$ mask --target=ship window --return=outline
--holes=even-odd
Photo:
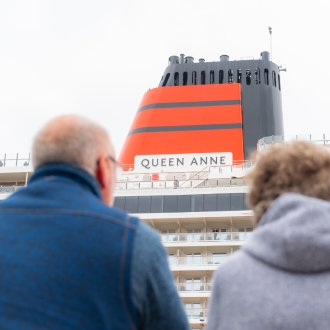
[[[190,212],[191,208],[191,200],[190,195],[181,195],[183,196],[178,196],[178,212]]]
[[[212,253],[212,259],[211,259],[214,265],[215,264],[220,264],[222,262],[224,257],[226,257],[226,253]]]
[[[275,71],[272,71],[272,78],[273,86],[276,87],[276,75]]]
[[[260,70],[261,69],[257,68],[255,70],[255,76],[256,84],[260,84]]]
[[[192,84],[195,85],[196,85],[197,81],[197,75],[196,71],[193,71],[192,74]]]
[[[114,207],[118,208],[122,210],[125,210],[125,197],[116,197],[114,201]]]
[[[163,86],[162,84],[163,87],[167,85],[167,83],[170,77],[170,73],[168,73],[165,78],[163,82]]]
[[[234,194],[231,194],[231,206],[230,210],[243,210],[244,208],[244,194],[238,193]]]
[[[126,212],[131,213],[137,213],[138,197],[126,197],[125,210]]]
[[[177,72],[175,72],[174,77],[174,86],[178,86],[179,84],[179,73]]]
[[[138,213],[150,213],[151,205],[151,197],[149,196],[138,197]]]
[[[233,83],[233,71],[234,70],[230,69],[228,71],[228,83]]]
[[[194,212],[199,212],[203,211],[203,195],[192,195],[191,198],[191,211]]]
[[[251,84],[251,73],[250,69],[247,69],[246,72],[246,84],[249,85]]]
[[[234,193],[236,194],[218,194],[196,195],[164,196],[143,196],[137,197],[133,196],[125,197],[115,197],[114,206],[130,213],[143,213],[184,212],[217,211],[244,210],[249,210],[249,207],[245,204],[246,194]]]
[[[240,83],[241,83],[242,77],[242,71],[243,70],[239,69],[237,71],[237,82]]]
[[[209,195],[205,195],[204,198],[204,211],[216,211],[216,196],[215,194],[211,194]]]
[[[185,72],[183,74],[183,85],[187,85],[188,79],[188,74],[189,73]]]
[[[151,213],[162,213],[163,211],[164,197],[162,196],[152,196],[151,201]]]
[[[205,84],[206,80],[206,76],[205,71],[202,71],[201,74],[201,84]]]
[[[211,70],[210,73],[210,84],[214,84],[214,70]]]
[[[219,72],[219,84],[223,84],[224,76],[224,72],[225,71],[221,70]]]
[[[268,69],[264,69],[264,76],[265,84],[268,85],[269,85],[269,80]]]
[[[177,202],[178,196],[164,196],[164,211],[165,213],[170,212],[168,213],[177,212]]]
[[[163,75],[160,81],[159,86],[161,86],[162,81],[164,77]]]
[[[280,80],[280,76],[278,73],[278,85],[280,92],[281,90]]]
[[[230,210],[230,194],[218,194],[217,206],[217,210],[220,211],[226,211]]]

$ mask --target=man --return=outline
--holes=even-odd
[[[168,266],[166,253],[156,233],[140,220],[110,207],[113,202],[117,163],[111,143],[105,130],[93,122],[78,116],[69,115],[53,119],[35,137],[33,148],[33,161],[35,171],[26,189],[20,190],[0,204],[0,323],[2,329],[174,329],[190,329]]]
[[[224,264],[220,266],[214,277],[207,330],[224,329],[266,330],[283,329],[297,330],[306,329],[330,329],[330,202],[330,153],[325,147],[306,142],[294,142],[273,147],[261,154],[251,175],[248,202],[255,214],[257,226],[250,241],[237,252]]]
[[[213,229],[214,236],[214,240],[218,239],[217,238],[217,234],[218,235],[217,233],[220,231],[217,229]]]

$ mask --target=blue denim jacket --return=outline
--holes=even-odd
[[[173,284],[173,280],[167,262],[167,255],[159,240],[159,236],[150,228],[136,218],[114,208],[110,208],[101,201],[98,183],[90,174],[77,165],[65,163],[52,163],[38,168],[33,175],[26,189],[18,191],[0,204],[0,324],[7,329],[140,329],[148,330],[175,329],[190,329],[180,300]]]

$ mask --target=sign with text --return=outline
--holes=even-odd
[[[173,172],[198,171],[203,169],[209,166],[219,166],[232,165],[232,152],[225,152],[223,153],[209,153],[187,154],[177,154],[155,155],[141,155],[135,156],[134,165],[134,171],[142,173]]]

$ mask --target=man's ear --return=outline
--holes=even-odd
[[[101,197],[104,203],[111,206],[113,203],[114,196],[113,192],[114,182],[114,178],[112,178],[112,173],[109,162],[109,158],[107,154],[102,154],[99,158],[97,165],[97,167],[95,173],[95,177],[99,183],[100,187]]]
[[[95,171],[95,176],[100,185],[101,190],[105,188],[109,185],[109,171],[108,166],[109,168],[108,160],[108,156],[104,154],[102,154],[99,158],[97,164],[96,173]]]

